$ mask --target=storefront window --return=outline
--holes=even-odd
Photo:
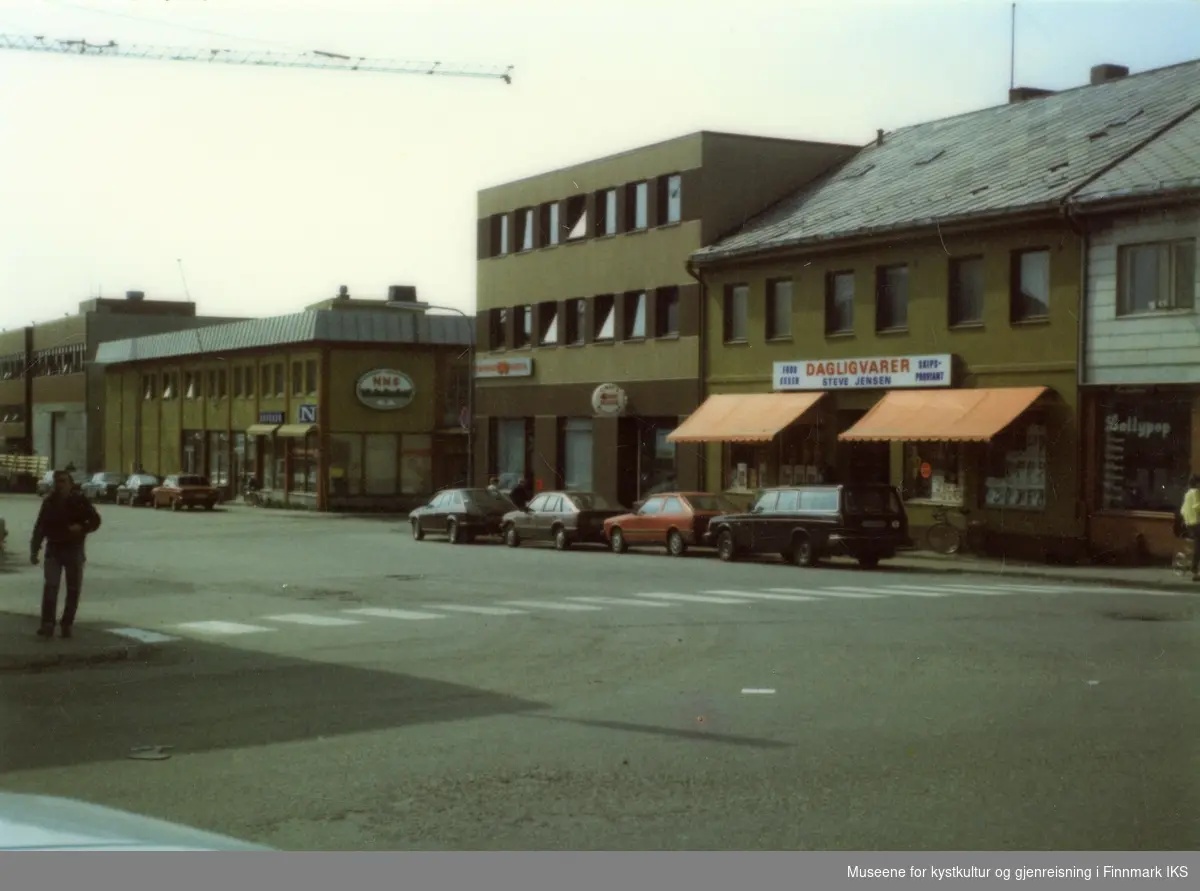
[[[1191,399],[1188,395],[1165,394],[1146,394],[1138,397],[1127,397],[1102,404],[1100,412],[1101,433],[1099,462],[1101,469],[1101,503],[1104,509],[1174,513],[1181,504],[1191,470]]]
[[[182,436],[182,472],[193,474],[202,474],[206,472],[204,462],[204,431],[194,430],[184,430]]]
[[[1047,473],[1046,462],[1046,427],[1041,424],[1032,423],[991,441],[988,452],[988,466],[985,487],[985,505],[991,508],[1005,507],[1032,510],[1043,510],[1046,504]]]
[[[229,439],[227,432],[209,431],[207,435],[206,466],[206,474],[214,486],[223,487],[228,485]]]
[[[404,434],[401,438],[401,463],[400,482],[402,495],[431,495],[433,491],[433,447],[432,436],[427,434]]]
[[[282,472],[282,459],[284,444],[273,437],[265,436],[261,438],[263,480],[261,482],[264,489],[282,488],[283,477]]]
[[[959,443],[931,442],[911,442],[904,445],[905,471],[903,489],[906,500],[926,500],[949,505],[962,505],[962,449]]]
[[[291,462],[291,492],[316,494],[317,488],[317,437],[311,434],[303,438],[295,438],[287,440]]]
[[[563,454],[564,458],[564,478],[565,488],[569,491],[591,491],[593,486],[593,424],[590,418],[567,419],[564,424]]]
[[[330,439],[329,489],[334,496],[362,495],[363,465],[363,436],[359,434],[332,434]]]
[[[497,420],[496,429],[497,433],[496,444],[497,473],[501,488],[507,490],[514,486],[520,478],[524,477],[526,472],[526,454],[527,426],[525,418],[502,418]]]
[[[365,494],[376,496],[396,495],[398,488],[398,462],[399,436],[395,434],[370,434],[365,437]]]
[[[676,465],[677,446],[667,439],[673,428],[662,426],[643,426],[639,432],[639,488],[638,497],[643,498],[660,492],[673,491],[677,488]]]

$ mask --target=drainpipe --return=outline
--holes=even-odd
[[[1087,353],[1087,331],[1088,317],[1090,234],[1086,226],[1075,214],[1068,200],[1062,204],[1062,214],[1064,222],[1081,240],[1080,251],[1080,283],[1077,310],[1077,427],[1081,436],[1091,437],[1093,432],[1090,426],[1085,431],[1083,421],[1088,415],[1084,407]],[[1086,467],[1096,465],[1096,455],[1091,442],[1080,443],[1092,460],[1077,462],[1077,505],[1082,506],[1083,534],[1090,551],[1090,497]]]
[[[685,264],[685,271],[699,284],[699,361],[698,366],[699,404],[703,403],[708,394],[707,379],[709,365],[708,354],[708,313],[707,284],[697,266],[689,259]],[[699,455],[700,489],[705,491],[707,478],[707,445],[701,445]]]

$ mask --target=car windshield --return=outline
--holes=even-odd
[[[844,491],[844,500],[846,512],[853,514],[901,514],[901,507],[898,498],[894,490],[886,487],[875,487],[853,488],[847,487]]]
[[[483,509],[493,508],[506,510],[511,510],[514,506],[510,500],[501,494],[496,494],[486,489],[465,490],[465,493],[472,503]]]
[[[178,486],[208,486],[209,484],[207,477],[196,475],[187,475],[178,477]]]
[[[136,485],[158,485],[160,481],[157,477],[149,475],[139,475],[132,478],[132,483]]]
[[[107,473],[99,475],[99,481],[107,483],[114,483],[118,484],[123,481],[121,475],[114,473]]]
[[[594,510],[615,510],[614,506],[601,496],[595,493],[572,492],[564,494],[579,510],[585,511]]]
[[[700,511],[717,511],[725,513],[734,513],[738,510],[736,506],[724,497],[708,494],[690,495],[686,498],[694,509]]]

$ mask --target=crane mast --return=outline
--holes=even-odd
[[[441,62],[409,62],[372,59],[322,51],[291,53],[137,45],[122,46],[113,41],[103,44],[95,44],[82,40],[62,40],[43,37],[0,34],[0,50],[173,61],[286,68],[300,68],[501,80],[511,85],[513,67],[442,67]]]

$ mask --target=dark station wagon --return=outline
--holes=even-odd
[[[715,545],[721,560],[730,561],[744,555],[778,554],[785,560],[800,566],[811,566],[828,556],[846,556],[856,559],[863,567],[874,568],[880,560],[894,557],[897,549],[909,545],[907,516],[897,490],[892,486],[872,484],[844,484],[785,487],[764,490],[750,511],[713,517],[704,536],[706,544]]]
[[[429,503],[411,511],[409,517],[413,539],[422,541],[428,533],[445,535],[451,544],[470,543],[478,536],[497,536],[501,534],[503,517],[515,507],[505,495],[483,488],[460,488],[443,490],[435,494]]]

